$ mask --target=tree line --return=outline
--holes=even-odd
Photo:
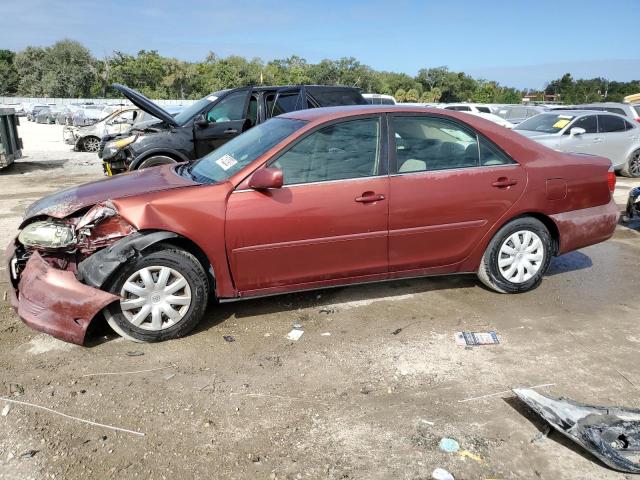
[[[422,68],[415,77],[402,73],[375,70],[351,57],[334,60],[326,59],[314,64],[296,56],[266,62],[259,58],[248,59],[234,55],[222,58],[211,52],[202,62],[189,62],[163,56],[154,50],[141,50],[135,55],[117,51],[103,59],[97,59],[79,42],[66,39],[47,47],[28,47],[19,52],[0,49],[0,96],[64,97],[77,98],[102,97],[120,97],[119,93],[109,86],[113,83],[122,83],[152,98],[181,99],[198,99],[216,90],[252,85],[316,84],[356,86],[367,92],[395,95],[400,102],[450,102],[467,101],[487,103],[520,103],[523,96],[532,92],[503,86],[494,81],[474,78],[463,72],[450,71],[447,67]],[[588,80],[574,80],[569,73],[560,78],[549,82],[543,93],[558,95],[564,103],[580,103],[599,100],[619,101],[626,95],[640,92],[640,81],[616,82],[600,78]]]

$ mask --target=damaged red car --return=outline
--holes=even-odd
[[[452,111],[400,106],[352,106],[296,111],[271,119],[240,135],[195,163],[161,166],[72,188],[39,200],[28,209],[18,236],[8,249],[14,305],[22,319],[33,328],[81,345],[90,322],[105,318],[119,335],[141,341],[158,341],[183,336],[201,320],[211,297],[222,302],[294,291],[408,277],[474,272],[487,287],[502,293],[526,292],[539,285],[552,257],[608,239],[613,234],[620,212],[611,198],[616,179],[610,162],[604,158],[557,152],[483,119]]]

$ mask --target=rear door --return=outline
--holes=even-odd
[[[264,95],[264,100],[266,115],[266,119],[273,117],[289,112],[307,108],[306,107],[300,86],[288,89],[282,89],[277,91],[267,92]]]
[[[632,142],[633,132],[627,129],[624,118],[614,115],[598,114],[598,139],[596,144],[595,153],[611,160],[612,164],[616,166],[623,164],[627,159],[626,157],[628,152],[630,143]]]
[[[250,189],[233,191],[228,201],[225,232],[228,257],[236,288],[248,295],[293,285],[302,288],[347,278],[387,277],[388,176],[386,172],[385,124],[378,115],[330,124],[313,131],[278,156],[269,166],[283,170],[284,184],[283,188],[260,191]]]
[[[249,119],[248,122],[250,93],[252,91],[248,88],[232,92],[225,96],[214,104],[208,111],[204,112],[205,118],[208,122],[206,126],[193,125],[196,158],[199,158],[214,150],[252,125]]]
[[[389,190],[389,259],[391,272],[444,267],[444,271],[455,271],[455,265],[465,259],[483,236],[512,206],[523,193],[526,183],[526,170],[510,158],[496,146],[463,123],[435,116],[399,114],[392,116],[391,157],[392,172]]]

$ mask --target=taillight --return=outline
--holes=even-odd
[[[607,173],[607,179],[608,187],[612,195],[614,193],[616,184],[616,175],[614,170],[613,165],[611,165]]]
[[[639,117],[635,119],[637,120],[635,121],[640,122],[640,117]]]

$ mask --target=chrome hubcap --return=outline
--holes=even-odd
[[[90,139],[86,141],[85,142],[85,149],[88,151],[97,151],[99,147],[99,141],[96,139]]]
[[[184,276],[172,268],[161,266],[151,266],[139,270],[131,275],[124,284],[120,293],[121,298],[120,305],[124,317],[131,323],[139,328],[156,331],[168,328],[176,324],[186,315],[191,303],[191,291],[188,283]]]
[[[525,230],[512,233],[503,243],[500,249],[498,259],[498,265],[501,275],[508,281],[514,283],[522,283],[527,281],[537,274],[541,267],[544,256],[544,246],[539,236],[533,232]]]

